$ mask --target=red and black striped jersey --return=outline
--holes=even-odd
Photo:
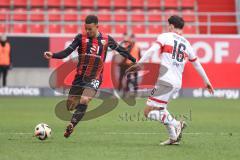
[[[104,60],[105,62],[108,47],[119,52],[121,55],[129,59],[134,62],[135,62],[135,58],[134,58],[130,55],[128,51],[127,51],[114,40],[111,36],[103,34],[99,32],[98,36],[94,38],[87,37],[87,35],[83,34],[78,34],[74,39],[70,45],[64,50],[53,55],[53,58],[61,59],[66,57],[72,53],[75,49],[77,49],[79,56],[78,60],[79,60],[77,67],[77,74],[84,77],[89,77],[93,79],[97,79],[101,80],[102,78],[103,66]]]

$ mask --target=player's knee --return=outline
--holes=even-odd
[[[144,115],[147,119],[148,117],[148,115],[151,110],[151,108],[147,106],[148,107],[145,107],[144,111]]]
[[[67,110],[69,110],[71,105],[71,101],[68,99],[66,103]]]
[[[74,110],[75,106],[74,108],[74,102],[70,99],[68,99],[66,105],[68,111],[70,111]]]
[[[81,97],[80,103],[86,105],[88,105],[89,101],[90,103],[91,98],[89,97]]]

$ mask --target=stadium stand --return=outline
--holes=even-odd
[[[162,20],[162,15],[161,17],[162,11],[160,11],[157,9],[149,9],[147,13],[148,14],[147,18],[148,16],[148,21],[153,22],[161,22]]]
[[[71,33],[77,33],[78,31],[78,25],[74,24],[65,24],[64,27],[64,33],[68,33],[66,34]]]
[[[200,0],[202,1],[198,1],[198,12],[208,12],[212,13],[211,16],[207,16],[203,15],[199,16],[199,22],[203,23],[203,24],[205,25],[200,25],[199,29],[200,33],[205,34],[205,33],[216,34],[235,34],[237,33],[236,16],[235,14],[228,13],[236,10],[235,5],[235,1],[233,0],[220,0],[222,1],[214,0],[209,1],[207,0]],[[208,23],[206,22],[210,21],[211,25],[209,28],[209,30],[207,24],[205,24],[204,23]],[[232,24],[230,25],[228,27],[228,24]],[[226,23],[221,23],[221,22],[225,22]]]
[[[44,25],[40,24],[31,24],[30,27],[30,32],[33,33],[43,33],[44,31]]]
[[[0,24],[0,33],[4,33],[7,32],[7,28],[9,28],[4,24]]]
[[[51,9],[50,8],[47,12],[48,16],[47,16],[49,20],[49,21],[53,22],[51,21],[61,21],[61,16],[62,14],[60,10],[55,8]]]
[[[77,6],[81,5],[77,2],[80,2],[77,0],[63,0],[63,6],[67,8],[77,8]]]
[[[142,34],[146,33],[146,27],[142,25],[132,25],[132,28],[131,29],[133,33],[138,34]]]
[[[153,34],[157,34],[162,32],[163,31],[162,26],[158,25],[153,25],[155,24],[148,26],[148,28],[149,32],[147,33]]]
[[[114,21],[119,22],[127,22],[127,13],[126,15],[127,11],[128,10],[122,9],[116,9],[114,12]]]
[[[162,1],[156,0],[148,0],[146,3],[146,7],[149,9],[160,9],[162,6]]]
[[[98,9],[97,16],[98,14],[99,21],[104,22],[110,22],[111,20],[111,14],[109,10],[110,9]]]
[[[27,17],[26,10],[21,8],[18,8],[13,10],[15,14],[13,14],[13,20],[16,21],[27,21]]]
[[[115,0],[117,1],[113,1],[113,4],[114,8],[127,8],[128,6],[128,0]]]
[[[139,8],[143,9],[145,6],[145,1],[143,0],[131,0],[130,2],[130,6],[133,8]]]
[[[82,0],[80,2],[80,6],[82,7],[86,7],[91,8],[96,5],[95,4],[94,2],[96,1],[92,0]]]
[[[96,6],[98,6],[100,8],[105,8],[110,9],[112,6],[112,1],[110,0],[97,0],[96,2]]]
[[[40,21],[38,22],[44,21],[44,10],[39,8],[34,8],[32,9],[31,10],[32,14],[30,14],[30,20],[33,21]]]
[[[61,33],[61,26],[56,24],[49,24],[48,29],[50,34],[51,33]]]
[[[9,14],[10,16],[9,12],[11,11],[7,8],[0,8],[0,14],[1,12],[0,17],[0,21],[4,21],[8,19],[9,19]],[[4,13],[4,14],[3,15],[3,13]]]
[[[195,0],[182,0],[180,6],[181,4],[181,7],[186,9],[187,8],[193,9],[194,7]]]
[[[168,9],[177,9],[179,6],[179,1],[177,0],[168,0],[164,1],[164,7]]]
[[[101,22],[103,30],[118,34],[128,29],[137,34],[145,34],[147,33],[154,34],[158,32],[165,31],[166,25],[166,21],[169,15],[175,14],[183,16],[187,24],[186,23],[185,33],[193,34],[197,33],[204,34],[208,33],[227,34],[237,34],[236,19],[236,13],[225,13],[235,11],[235,0],[221,0],[223,1],[214,0],[210,1],[206,0],[133,0],[130,1],[126,0],[41,0],[0,0],[0,16],[1,32],[30,33],[40,33],[41,31],[44,33],[74,33],[75,31],[79,31],[86,15],[91,14],[96,14]],[[16,24],[14,23],[21,21],[23,25]],[[3,28],[7,26],[10,28]]]
[[[42,8],[45,6],[45,0],[40,1],[38,0],[30,0],[29,3],[29,4],[31,7]]]
[[[0,3],[0,7],[9,7],[10,5],[10,0],[1,0]]]
[[[115,33],[120,34],[128,32],[127,31],[127,26],[123,24],[119,24],[121,25],[115,25],[115,29],[114,27],[115,31]]]
[[[76,14],[77,10],[73,9],[69,8],[71,9],[65,9],[63,15],[64,13],[64,21],[69,21],[76,22],[78,19],[78,14]]]
[[[25,0],[14,0],[14,6],[17,7],[26,7],[27,6],[27,2],[29,1]]]
[[[27,25],[24,23],[15,23],[17,24],[13,24],[12,32],[17,33],[26,33],[27,31]]]

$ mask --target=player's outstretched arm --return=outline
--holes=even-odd
[[[47,59],[55,58],[56,59],[61,59],[65,58],[71,54],[75,49],[74,49],[70,47],[69,47],[64,50],[53,54],[52,52],[48,51],[44,52],[44,57]]]
[[[138,63],[133,65],[126,70],[126,73],[132,72],[136,72],[142,69],[143,67],[143,63],[147,61],[151,56],[152,54],[160,49],[160,46],[157,44],[155,43],[146,51],[138,62]]]
[[[214,90],[205,72],[203,68],[198,59],[197,59],[193,62],[192,63],[194,67],[202,78],[204,80],[206,87],[208,90],[210,94],[214,94]]]
[[[143,63],[145,62],[151,57],[152,53],[153,52],[158,51],[160,47],[159,46],[158,44],[154,44],[146,51],[138,62],[138,63],[135,64],[130,67],[126,70],[126,73],[135,72],[140,71],[143,67]]]
[[[109,35],[108,45],[112,50],[116,50],[119,54],[128,59],[134,63],[136,62],[136,60],[125,48],[120,45],[110,36]]]
[[[44,52],[44,57],[47,59],[55,58],[56,59],[61,59],[65,58],[71,54],[79,45],[81,41],[81,34],[78,34],[74,39],[70,45],[65,49],[59,52],[55,53],[53,53],[49,51]]]

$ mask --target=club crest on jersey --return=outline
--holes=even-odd
[[[101,40],[102,45],[105,45],[106,44],[106,40]]]

